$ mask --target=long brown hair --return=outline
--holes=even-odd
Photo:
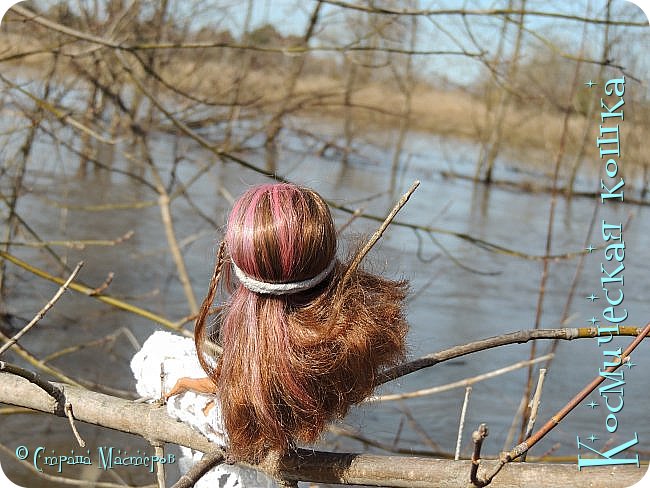
[[[230,276],[230,262],[255,280],[273,283],[291,283],[312,278],[325,270],[336,257],[337,235],[328,206],[315,191],[289,184],[271,184],[253,187],[236,202],[229,218],[225,241],[220,248],[210,287],[195,326],[195,340],[201,363],[216,385],[230,443],[229,452],[235,459],[257,462],[271,450],[284,452],[296,442],[312,443],[320,436],[328,421],[344,416],[351,405],[360,402],[372,392],[377,374],[382,368],[398,363],[404,356],[407,327],[402,308],[407,286],[405,281],[392,281],[361,270],[355,271],[342,289],[338,285],[349,265],[337,261],[330,275],[314,288],[296,293],[277,295],[252,292],[240,283],[235,286]],[[214,368],[205,360],[206,318],[215,296],[222,269],[231,294],[217,318],[220,325],[216,332],[223,351]]]

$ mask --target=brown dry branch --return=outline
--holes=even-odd
[[[173,260],[177,270],[178,277],[182,285],[185,296],[191,313],[198,313],[198,306],[184,260],[174,228],[174,223],[171,212],[171,198],[168,191],[165,186],[162,178],[153,160],[144,135],[138,137],[141,144],[145,159],[154,179],[154,185],[159,196],[157,200],[168,245]],[[203,172],[202,168],[197,174],[196,179]],[[184,192],[187,186],[183,186],[180,194]],[[206,166],[208,169],[211,165]]]
[[[249,43],[223,42],[140,42],[133,43],[119,42],[107,38],[85,33],[50,20],[26,8],[14,5],[11,11],[47,28],[74,38],[117,50],[132,52],[158,50],[225,48],[248,51],[254,51],[292,55],[300,55],[310,52],[325,51],[343,52],[350,51],[379,51],[409,55],[461,55],[471,57],[476,57],[481,54],[463,51],[401,49],[385,46],[380,47],[370,46],[327,46],[323,45],[309,46],[305,42],[295,45],[286,47],[264,46]],[[0,61],[7,61],[19,56],[23,56],[53,51],[40,49],[28,52],[15,54],[0,59]],[[304,38],[309,41],[315,23],[310,21],[310,26]],[[79,53],[65,53],[71,57],[79,56]],[[207,103],[202,100],[196,100],[202,103]]]
[[[410,129],[410,125],[412,120],[413,104],[413,97],[417,81],[413,67],[413,56],[406,57],[403,75],[400,74],[395,62],[391,58],[389,61],[389,67],[398,86],[402,100],[397,139],[394,145],[391,163],[391,170],[389,187],[389,191],[392,195],[395,189],[398,171],[403,153],[407,135]],[[409,50],[415,50],[417,39],[417,33],[418,19],[412,16],[409,20],[410,24],[409,41]]]
[[[487,486],[501,470],[503,466],[518,458],[527,452],[554,428],[577,406],[606,379],[605,373],[611,373],[623,365],[625,361],[636,347],[650,334],[650,323],[648,323],[637,336],[623,352],[620,357],[618,364],[608,367],[588,384],[577,394],[536,432],[527,438],[509,451],[500,453],[499,460],[495,467],[483,478],[477,481],[481,484],[475,484],[475,486]]]
[[[211,152],[222,161],[231,161],[255,172],[263,175],[276,181],[288,183],[290,181],[272,171],[261,169],[249,162],[226,151],[222,148],[211,143],[203,137],[195,132],[186,124],[174,116],[170,110],[166,109],[163,105],[152,93],[129,65],[120,52],[115,52],[116,57],[120,62],[124,70],[130,77],[139,90],[154,104],[176,128],[199,144],[203,148]]]
[[[510,344],[525,343],[532,340],[547,339],[570,340],[598,337],[598,327],[582,327],[575,328],[539,329],[523,330],[483,339],[454,347],[435,353],[429,354],[387,370],[378,377],[377,385],[380,385],[424,368],[430,367],[439,363],[479,351]],[[642,328],[630,326],[620,326],[618,336],[639,336],[642,332]]]
[[[513,444],[519,421],[520,418],[524,415],[524,411],[528,404],[526,397],[522,396],[520,400],[519,404],[512,418],[511,424],[508,430],[503,446],[503,450],[507,450]]]
[[[168,194],[165,192],[160,194],[159,201],[158,199],[161,214],[161,218],[163,223],[168,243],[174,262],[176,265],[179,278],[182,284],[183,288],[188,304],[191,313],[198,313],[198,305],[191,284],[190,278],[186,268],[184,259],[180,250],[174,229],[170,206],[170,199]]]
[[[591,140],[589,129],[589,125],[586,125],[579,141],[578,151],[574,158],[569,177],[566,183],[566,190],[570,196],[573,191],[575,183],[580,165],[583,163],[588,141]],[[603,40],[601,59],[596,79],[603,79],[604,77],[606,63],[609,61],[611,48],[610,41],[610,25],[605,25],[602,38]],[[594,114],[599,108],[597,104],[593,103],[587,105],[587,110],[585,116],[587,120],[591,120]],[[606,18],[610,20],[612,4],[608,2],[605,7]]]
[[[90,151],[85,148],[80,149],[75,147],[74,143],[58,136],[58,134],[44,126],[39,129],[51,138],[54,144],[64,147],[69,151],[88,163],[92,163],[96,167],[111,172],[123,175],[151,190],[156,191],[155,186],[144,177],[131,171],[115,167],[103,162],[95,155],[93,151]],[[40,196],[45,202],[52,202],[46,196]],[[53,202],[56,205],[62,205],[57,202]]]
[[[515,22],[517,26],[517,32],[515,38],[512,57],[507,63],[508,66],[505,83],[506,88],[501,90],[499,104],[496,111],[496,118],[493,129],[493,135],[489,149],[486,155],[485,166],[486,164],[485,180],[488,184],[492,179],[497,155],[502,149],[502,143],[504,139],[504,129],[507,118],[507,114],[511,111],[512,98],[514,94],[513,89],[509,87],[514,81],[519,71],[521,60],[522,43],[525,23],[524,19],[526,7],[526,0],[520,0],[520,8],[522,12]],[[505,17],[507,23],[508,17]]]
[[[132,70],[120,53],[115,53],[124,68],[136,85],[149,99],[177,128],[204,148],[212,152],[222,160],[229,160],[255,172],[279,182],[288,182],[290,181],[274,172],[263,169],[212,144],[187,126],[186,124],[179,120],[156,99]],[[459,238],[488,251],[534,260],[551,259],[555,260],[572,258],[585,252],[584,251],[546,256],[535,256],[508,248],[467,234],[434,227],[414,224],[397,221],[392,221],[391,224],[438,234],[449,235]],[[330,200],[326,200],[329,206],[350,214],[354,214],[356,210],[347,207]],[[369,214],[361,214],[362,218],[383,222],[385,218]]]
[[[320,46],[312,45],[300,48],[293,45],[289,46],[254,46],[240,45],[235,42],[201,43],[185,43],[181,41],[177,41],[159,44],[155,42],[144,42],[140,46],[125,41],[118,43],[110,39],[101,39],[96,36],[92,36],[76,30],[48,20],[30,13],[30,18],[38,22],[43,21],[47,24],[47,28],[55,32],[60,32],[72,37],[73,40],[83,40],[87,42],[100,41],[99,45],[108,47],[103,50],[108,52],[113,51],[134,54],[138,54],[138,50],[152,50],[158,48],[162,49],[165,48],[172,49],[172,53],[178,52],[178,49],[196,50],[200,60],[210,48],[227,48],[231,47],[236,49],[243,48],[259,49],[262,52],[269,51],[265,54],[269,57],[281,52],[287,55],[304,55],[314,51],[320,50]],[[435,56],[443,54],[437,51],[413,51],[398,49],[394,49],[390,46],[382,46],[378,46],[378,52],[388,55],[394,52],[408,56],[421,55],[426,55]],[[368,50],[373,46],[357,46],[354,42],[351,46],[332,46],[325,46],[324,50],[345,56],[347,52],[357,49]],[[476,57],[481,60],[484,52],[472,53],[462,49],[455,53],[467,57]],[[236,89],[238,83],[244,83],[234,75],[228,78],[229,83],[225,83],[229,89]],[[274,80],[273,87],[281,87],[285,77],[277,73],[273,73],[278,77]],[[160,82],[167,88],[177,93],[179,87],[174,85],[170,82],[164,83]],[[275,102],[272,95],[268,93],[266,105],[273,106]],[[150,78],[157,80],[156,74],[146,71],[147,63],[144,62],[145,73]],[[309,86],[312,82],[306,74],[301,81],[304,85]],[[397,95],[391,98],[391,105],[397,105],[399,102]],[[191,97],[191,90],[185,90],[182,96]],[[385,96],[377,103],[373,105],[385,105]],[[329,85],[334,84],[333,80],[328,78],[326,83]],[[254,108],[260,109],[264,104],[260,104]],[[419,122],[419,117],[414,117],[414,122]],[[167,56],[167,53],[160,53],[160,56]],[[180,55],[186,60],[189,56]],[[171,74],[179,75],[178,70]],[[205,68],[208,72],[215,67],[210,68]],[[592,60],[587,60],[584,62],[597,62]],[[200,83],[194,83],[194,86],[199,85],[203,85]],[[540,132],[532,129],[531,133]],[[36,27],[40,29],[43,22]],[[535,15],[535,12],[531,11],[530,15]],[[519,16],[524,11],[520,9]],[[213,53],[219,49],[212,49]],[[206,102],[199,99],[199,103]],[[433,123],[428,125],[434,126],[437,124]],[[440,13],[447,13],[444,10]],[[479,16],[479,11],[475,13]],[[609,25],[606,21],[604,24]],[[25,9],[21,11],[25,13]],[[266,90],[258,90],[263,92]],[[333,110],[337,110],[334,106]],[[181,72],[186,70],[182,69]]]
[[[333,52],[345,54],[352,52],[377,52],[415,56],[447,55],[456,56],[464,56],[472,58],[483,56],[483,51],[476,52],[443,50],[405,49],[383,46],[382,47],[361,45],[332,46],[324,45],[283,47],[267,46],[229,42],[190,42],[168,43],[160,43],[133,43],[120,45],[120,49],[134,53],[138,51],[175,49],[223,48],[246,51],[256,51],[270,53],[278,53],[296,56],[312,52]],[[201,99],[201,103],[207,103]]]
[[[456,461],[439,459],[326,452],[300,449],[295,453],[279,460],[276,468],[286,480],[312,481],[318,483],[363,484],[373,486],[417,487],[458,487],[460,480],[466,479],[471,461]],[[197,431],[185,424],[167,416],[165,409],[157,405],[137,403],[66,385],[65,390],[66,398],[75,405],[75,416],[77,420],[137,435],[146,438],[183,445],[204,452],[218,452],[213,444]],[[549,488],[566,487],[566,480],[575,480],[581,484],[599,488],[611,487],[610,480],[614,477],[623,484],[632,484],[640,479],[642,473],[636,467],[598,467],[578,472],[574,465],[513,463],[504,468],[499,479],[501,487],[535,486],[541,477]],[[0,372],[0,402],[27,407],[47,413],[56,414],[56,402],[39,388],[19,377]]]
[[[432,234],[438,234],[451,236],[460,239],[489,252],[516,257],[523,259],[539,261],[545,259],[550,259],[556,261],[573,258],[586,253],[583,250],[545,256],[532,254],[523,252],[479,238],[467,233],[452,231],[443,228],[394,220],[390,225],[398,226],[421,231]],[[346,213],[353,214],[356,210],[330,200],[326,200],[329,206],[342,211]],[[382,222],[385,218],[373,214],[363,213],[360,218]]]
[[[341,235],[342,232],[355,220],[363,214],[365,210],[362,206],[359,208],[355,209],[351,216],[349,217],[347,221],[337,228],[337,235]]]
[[[553,187],[542,182],[538,182],[515,180],[500,178],[493,178],[490,183],[490,187],[521,191],[525,193],[552,193]],[[600,188],[598,186],[598,191],[572,190],[566,185],[557,185],[557,193],[568,195],[572,198],[590,199],[593,200],[595,196],[599,194]],[[443,178],[450,178],[473,181],[476,177],[466,175],[450,170],[445,169],[438,172]],[[633,195],[621,202],[622,205],[645,206],[650,206],[650,200],[644,197],[636,197]],[[537,258],[542,260],[542,257]]]
[[[565,188],[564,193],[569,195],[572,199],[574,192],[574,185],[577,174],[578,168],[583,159],[589,137],[589,126],[586,125],[580,141],[580,147],[578,153],[575,157],[571,172]],[[569,311],[573,301],[578,284],[584,265],[586,254],[579,256],[577,261],[575,270],[562,313],[560,323],[564,324],[569,315]],[[590,244],[600,206],[598,199],[593,199],[593,208],[583,243],[583,248],[587,249]],[[604,62],[608,60],[610,50],[609,37],[610,26],[606,24],[603,35],[603,44],[601,58],[603,62],[599,67],[597,79],[602,79],[605,69]],[[591,119],[593,114],[597,109],[595,104],[589,104],[587,109],[586,118]],[[606,8],[606,18],[610,19],[611,13],[611,3],[607,3]],[[550,348],[550,352],[554,353],[559,345],[558,341],[554,341]],[[549,361],[545,367],[550,368],[551,361]],[[626,228],[631,216],[625,224]],[[530,435],[529,431],[526,436]]]
[[[59,202],[53,200],[43,199],[48,203],[60,208],[68,210],[76,210],[88,212],[100,212],[118,210],[143,209],[157,205],[157,200],[146,200],[126,202],[105,203],[105,204],[76,205]]]
[[[418,434],[422,441],[427,445],[435,452],[440,451],[440,447],[432,438],[426,430],[422,427],[406,404],[402,403],[400,407],[400,411],[404,416],[409,426],[414,432]]]
[[[290,110],[289,106],[294,97],[298,80],[305,64],[305,56],[303,55],[293,59],[288,77],[283,82],[284,93],[278,108],[269,121],[266,128],[266,134],[265,147],[275,154],[276,146],[276,139],[280,132],[283,126],[282,120]],[[310,19],[304,34],[300,40],[299,47],[307,47],[314,33],[315,28],[318,22],[322,5],[322,1],[318,0],[310,16]],[[270,171],[275,171],[275,165],[273,161],[271,166],[266,169]]]

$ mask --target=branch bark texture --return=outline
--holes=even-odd
[[[326,483],[363,484],[373,486],[418,487],[454,487],[465,486],[469,483],[470,461],[456,461],[416,457],[324,452],[301,449],[296,453],[280,460],[277,468],[285,479]],[[75,418],[80,421],[140,436],[144,438],[183,445],[205,452],[216,452],[215,446],[198,432],[167,415],[165,409],[157,405],[133,402],[83,389],[78,387],[55,383],[64,389],[66,400],[74,406]],[[644,471],[631,466],[600,467],[579,471],[575,465],[549,464],[511,463],[504,467],[494,485],[504,487],[537,486],[542,478],[546,487],[557,488],[569,485],[611,488],[613,479],[620,483],[621,487],[632,485],[642,477]],[[51,414],[56,413],[56,402],[42,390],[25,379],[6,373],[0,373],[0,402],[29,408]]]

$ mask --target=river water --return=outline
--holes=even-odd
[[[417,133],[410,134],[405,148],[409,155],[397,174],[394,194],[390,194],[390,150],[370,142],[358,145],[365,157],[352,156],[349,165],[341,165],[338,155],[315,156],[309,141],[287,130],[277,160],[277,172],[295,182],[311,186],[326,198],[373,215],[384,215],[415,178],[422,184],[396,219],[466,234],[518,252],[539,256],[545,252],[551,195],[476,185],[464,179],[442,177],[441,170],[471,175],[479,150],[476,144]],[[115,239],[133,229],[135,235],[117,246],[54,247],[72,267],[81,258],[85,263],[79,280],[97,287],[111,271],[116,275],[107,293],[176,320],[188,314],[188,307],[169,253],[158,207],[104,210],[87,208],[93,205],[156,201],[156,194],[133,179],[118,173],[90,169],[80,177],[77,156],[43,136],[36,143],[17,211],[44,240]],[[543,262],[489,251],[450,235],[434,234],[435,242],[428,236],[393,224],[369,256],[366,267],[394,278],[411,280],[409,354],[412,358],[461,343],[533,327]],[[650,319],[649,285],[650,251],[646,243],[650,220],[647,208],[623,204],[603,205],[595,198],[558,199],[553,229],[552,254],[576,253],[588,243],[602,245],[598,226],[591,239],[586,239],[594,209],[597,222],[624,223],[625,258],[624,305],[630,315],[624,324],[641,326]],[[628,458],[639,450],[647,461],[650,439],[647,343],[631,356],[636,366],[625,370],[624,403],[615,433],[606,432],[604,399],[593,393],[529,454],[534,457],[549,452],[575,462],[579,453],[576,438],[595,434],[594,449],[610,449],[637,435],[639,443],[625,452]],[[404,449],[454,451],[464,387],[431,396],[355,407],[344,423],[375,440]],[[190,187],[191,204],[181,196],[172,204],[175,227],[198,300],[207,286],[220,231],[197,214],[196,208],[222,226],[232,201],[248,186],[266,179],[233,163],[217,164]],[[44,320],[20,342],[38,357],[128,328],[140,343],[159,326],[137,316],[118,311],[85,296],[69,291]],[[526,381],[525,368],[473,385],[462,444],[463,458],[471,454],[471,431],[484,421],[491,430],[483,451],[492,456],[502,449]],[[599,372],[604,358],[594,338],[560,343],[546,379],[538,422],[545,422]],[[26,486],[46,486],[11,461],[18,445],[67,453],[76,446],[66,421],[40,415],[18,414],[0,416],[0,442],[10,450],[0,452],[3,467]],[[382,388],[380,392],[406,392],[456,381],[529,359],[530,344],[505,346],[451,361],[407,376]],[[86,348],[51,361],[72,376],[122,390],[135,390],[127,363],[136,349],[123,334],[112,344]],[[604,301],[600,287],[602,250],[586,256],[565,327],[587,327],[592,316],[601,319]],[[8,263],[7,312],[29,320],[52,295],[56,287]],[[177,181],[187,182],[211,156],[187,142],[159,134],[152,144],[155,162],[168,182],[175,152],[186,157],[175,170]],[[554,260],[550,265],[541,323],[542,328],[558,327],[578,262],[576,258]],[[80,432],[91,448],[109,445],[128,450],[147,449],[146,443],[129,436],[81,424]],[[548,183],[550,167],[521,170],[517,161],[504,157],[497,161],[497,178]],[[44,251],[14,246],[11,252],[50,272],[61,270]],[[344,232],[353,240],[373,232],[379,223],[359,217]],[[322,448],[361,451],[369,449],[356,441],[328,436]],[[595,156],[580,176],[580,187],[591,190],[599,185]],[[149,171],[135,169],[118,147],[113,156],[113,168],[140,172],[150,180]],[[152,482],[145,472],[124,469],[118,474],[129,482]],[[84,472],[77,466],[64,466],[63,476],[97,476],[97,466]],[[241,155],[257,166],[265,166],[265,154],[252,150]],[[332,124],[322,123],[311,130],[336,134]],[[614,338],[612,348],[625,348],[631,338]],[[350,215],[333,210],[338,226],[348,221]],[[551,341],[538,342],[538,354],[547,353]],[[374,140],[393,138],[390,132],[374,136]],[[594,303],[584,298],[592,293],[602,297]],[[586,405],[591,399],[601,405],[593,410]]]

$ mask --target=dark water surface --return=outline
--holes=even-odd
[[[479,147],[465,142],[445,141],[435,136],[412,134],[406,144],[410,156],[397,173],[396,194],[389,195],[391,151],[369,146],[363,148],[368,158],[353,158],[350,165],[342,166],[335,154],[330,160],[305,154],[307,142],[288,133],[285,138],[286,149],[278,155],[277,172],[293,181],[313,187],[325,197],[353,208],[364,207],[367,214],[384,215],[416,177],[422,184],[397,219],[466,234],[525,254],[542,255],[545,250],[551,195],[489,188],[460,179],[443,178],[439,171],[448,170],[471,175]],[[44,240],[114,239],[134,229],[134,237],[117,246],[88,246],[83,250],[54,247],[72,267],[80,258],[86,261],[79,280],[97,287],[111,271],[116,274],[108,293],[177,321],[189,312],[168,248],[158,206],[98,211],[78,206],[155,201],[157,194],[124,175],[91,169],[80,178],[77,157],[43,139],[36,147],[25,184],[29,191],[19,199],[18,212]],[[436,243],[425,234],[393,224],[371,254],[367,266],[390,277],[410,279],[413,289],[408,311],[410,355],[414,357],[478,339],[533,327],[543,262],[487,251],[451,235],[435,234]],[[558,199],[553,230],[552,254],[562,254],[582,250],[595,207],[597,222],[625,223],[624,306],[630,314],[626,324],[641,326],[650,319],[649,301],[650,251],[646,241],[650,218],[647,208],[619,204],[602,206],[597,198]],[[627,451],[629,457],[638,449],[646,461],[650,450],[648,345],[643,343],[632,357],[637,366],[625,370],[624,403],[615,433],[606,432],[604,399],[592,394],[529,455],[536,456],[549,452],[577,460],[576,436],[596,435],[595,449],[611,448],[637,435],[640,443]],[[392,445],[399,429],[398,448],[454,451],[464,388],[404,401],[366,405],[353,410],[345,421],[371,438]],[[238,196],[247,186],[265,179],[234,164],[217,164],[190,187],[191,203],[181,197],[173,202],[173,217],[197,299],[201,300],[210,276],[219,233],[196,213],[195,206],[221,226],[230,207],[229,195]],[[38,357],[128,328],[140,343],[159,326],[137,316],[118,311],[80,294],[68,292],[44,320],[20,342]],[[592,315],[602,320],[601,263],[612,269],[600,250],[586,257],[566,323],[560,323],[578,259],[551,262],[541,324],[542,328],[587,326]],[[526,381],[526,368],[473,385],[462,445],[464,458],[471,453],[470,433],[483,421],[491,429],[483,451],[494,456],[502,448]],[[540,426],[597,374],[604,357],[594,338],[560,343],[546,379],[539,418]],[[10,460],[21,444],[32,450],[39,446],[65,454],[76,447],[66,421],[43,415],[0,415],[0,441],[10,452],[0,451],[3,467],[25,486],[44,486]],[[380,392],[406,392],[468,378],[529,358],[530,344],[501,347],[469,356],[409,375],[382,388]],[[51,362],[71,375],[122,390],[135,390],[128,365],[135,348],[123,334],[113,344],[83,349]],[[8,263],[9,278],[6,304],[9,312],[29,320],[57,288]],[[152,449],[134,437],[80,424],[79,429],[93,451],[100,445],[129,450]],[[186,183],[210,156],[193,148],[176,170],[175,178]],[[54,274],[61,270],[43,251],[16,246],[11,252]],[[542,182],[551,168],[531,169],[525,173],[511,171],[507,159],[499,161],[498,177]],[[169,137],[157,137],[153,156],[167,179],[174,152]],[[348,236],[370,235],[379,223],[357,218],[346,231]],[[367,448],[346,438],[328,438],[322,447],[361,451]],[[142,484],[154,481],[144,470],[119,469],[122,479]],[[119,147],[114,156],[113,167],[138,172],[123,156]],[[581,186],[595,189],[600,178],[587,171],[581,175]],[[257,166],[265,165],[265,154],[254,152],[243,155]],[[80,466],[63,466],[63,475],[79,477],[85,473]],[[87,467],[87,476],[111,480],[95,466]],[[626,347],[631,338],[614,338],[611,348]],[[350,215],[334,210],[337,225],[345,223]],[[538,342],[538,354],[547,353],[551,341]],[[589,243],[602,245],[598,226]],[[594,304],[584,298],[593,292],[601,297]],[[592,399],[601,405],[594,410],[585,405]]]

